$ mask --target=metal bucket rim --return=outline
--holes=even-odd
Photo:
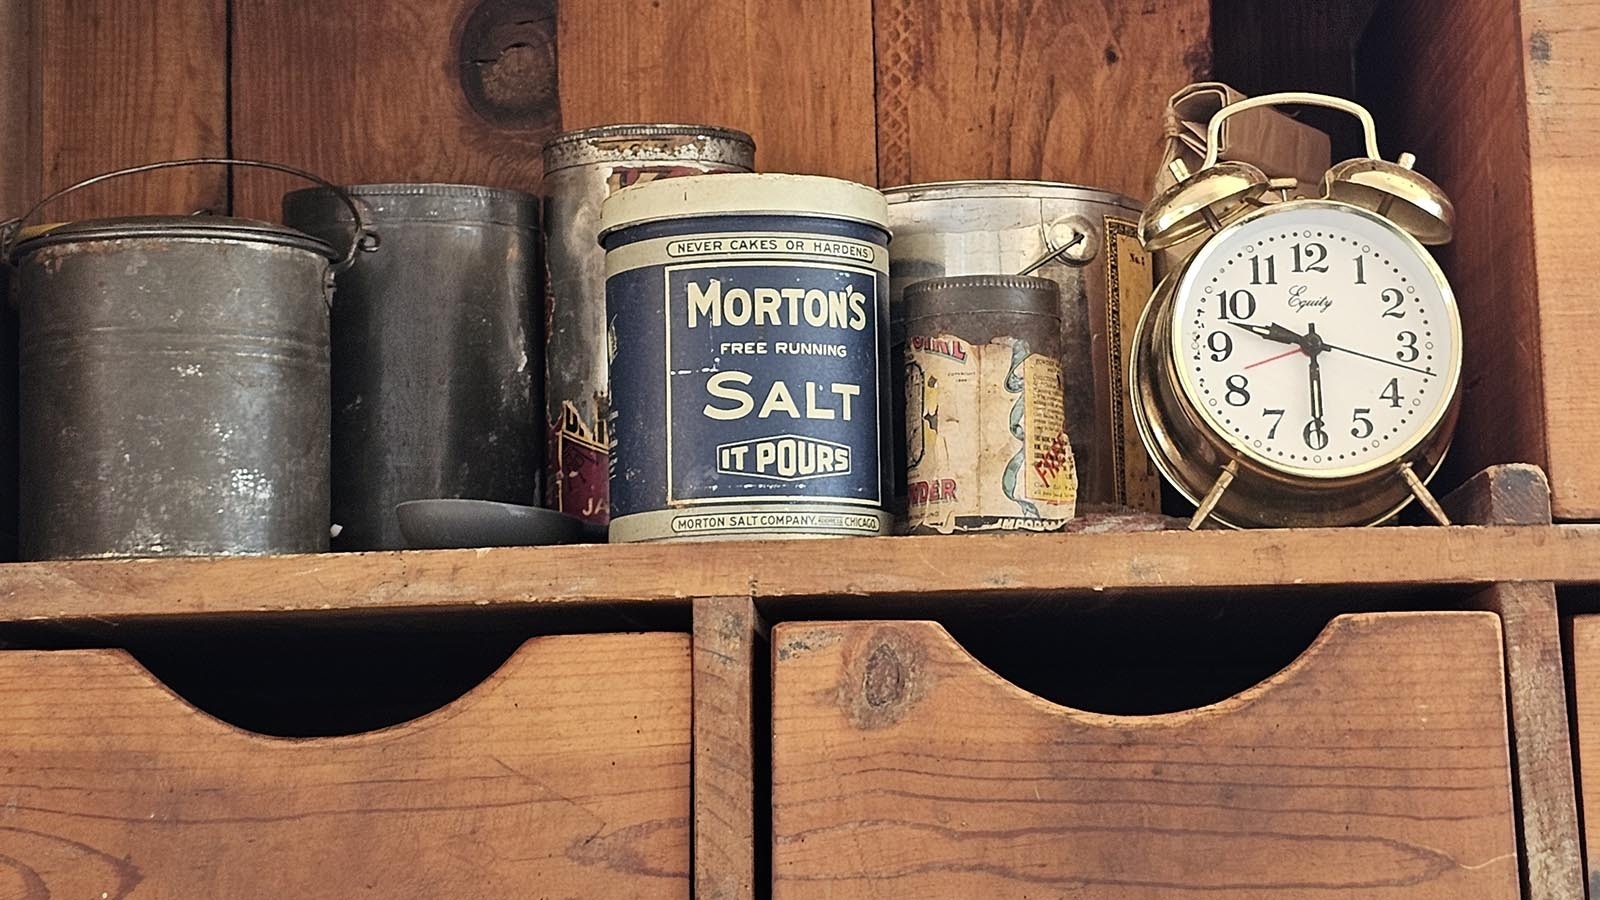
[[[1030,180],[996,179],[975,179],[917,183],[882,188],[882,192],[890,205],[916,200],[933,198],[911,196],[920,193],[948,192],[954,198],[1019,197],[1016,193],[987,193],[1004,188],[1018,188],[1047,192],[1053,200],[1065,194],[1079,195],[1071,198],[1081,200],[1087,199],[1142,211],[1146,205],[1132,197],[1109,189],[1073,183]]]
[[[125,240],[165,239],[227,241],[283,246],[315,253],[330,262],[336,262],[344,256],[327,243],[296,229],[252,219],[233,217],[171,216],[137,216],[133,217],[110,217],[78,220],[56,225],[19,242],[12,252],[13,257],[19,260],[44,247],[65,244]]]
[[[535,195],[515,189],[458,183],[415,183],[393,182],[341,186],[340,190],[352,197],[362,199],[403,198],[432,198],[481,201],[486,212],[482,219],[457,217],[449,220],[430,217],[400,215],[386,209],[381,218],[391,223],[405,221],[469,221],[517,226],[533,226],[538,222],[539,200]],[[298,206],[322,202],[334,204],[332,220],[343,223],[352,221],[351,213],[339,200],[337,191],[322,186],[294,190],[284,195],[281,204],[287,219]],[[498,212],[509,212],[509,215],[493,215]]]

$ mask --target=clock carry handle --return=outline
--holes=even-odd
[[[1207,128],[1207,152],[1202,169],[1207,169],[1217,164],[1221,152],[1220,142],[1221,126],[1226,119],[1236,114],[1263,107],[1291,105],[1318,106],[1349,113],[1360,121],[1364,132],[1366,155],[1373,159],[1381,159],[1377,145],[1375,123],[1370,113],[1360,105],[1338,97],[1308,92],[1281,92],[1252,97],[1224,106],[1213,115]]]

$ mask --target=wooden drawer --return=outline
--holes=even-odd
[[[0,897],[197,898],[689,898],[690,648],[688,635],[660,633],[547,637],[528,641],[489,680],[446,708],[401,726],[349,737],[302,739],[267,738],[235,729],[189,707],[121,651],[10,651],[0,656]]]
[[[1579,780],[1578,788],[1588,880],[1591,897],[1600,896],[1600,840],[1600,615],[1581,615],[1567,619],[1571,683],[1572,719],[1576,740],[1575,755]]]
[[[1499,619],[1488,612],[1358,614],[1337,617],[1292,665],[1242,694],[1198,710],[1144,717],[1106,716],[1057,706],[1015,687],[981,665],[934,622],[794,623],[773,629],[773,900],[957,897],[1252,900],[1325,897],[1400,900],[1520,897]]]

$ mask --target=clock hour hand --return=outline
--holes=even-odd
[[[1292,344],[1305,348],[1307,343],[1307,338],[1275,322],[1265,326],[1231,320],[1227,320],[1229,324],[1257,335],[1268,340],[1281,343]]]

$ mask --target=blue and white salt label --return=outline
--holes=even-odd
[[[646,236],[608,249],[607,307],[611,335],[613,540],[792,535],[867,535],[887,532],[891,520],[883,508],[884,436],[888,399],[883,389],[888,258],[883,244],[848,235],[774,230]]]
[[[818,498],[874,506],[880,505],[877,272],[841,264],[727,262],[666,267],[667,502]]]

